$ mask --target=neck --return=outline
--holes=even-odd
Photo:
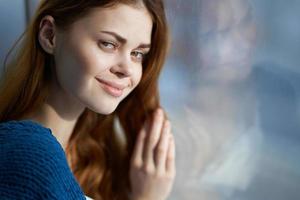
[[[45,127],[50,128],[53,134],[64,149],[65,149],[67,145],[74,128],[79,117],[85,109],[80,103],[64,93],[56,88],[51,90],[49,97],[45,103],[41,105],[41,107],[34,111],[31,115],[25,118],[35,121],[39,123]]]

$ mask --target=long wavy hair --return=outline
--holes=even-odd
[[[8,64],[4,62],[4,70],[0,85],[0,122],[20,119],[32,112],[45,102],[49,94],[49,88],[53,66],[55,65],[53,55],[48,54],[43,50],[38,41],[39,25],[42,18],[46,15],[51,15],[55,20],[56,26],[66,29],[80,18],[88,14],[93,7],[110,7],[121,3],[134,6],[143,5],[148,11],[152,17],[153,25],[150,51],[143,63],[143,75],[139,84],[118,106],[116,110],[110,115],[104,115],[96,113],[86,108],[79,118],[68,142],[66,153],[69,164],[77,180],[81,186],[85,194],[95,199],[116,200],[127,200],[131,190],[129,176],[130,161],[137,135],[144,122],[156,108],[160,106],[158,87],[158,79],[165,60],[169,44],[169,37],[164,8],[162,0],[86,0],[82,1],[76,0],[42,0],[33,19],[7,56],[13,57]],[[12,55],[13,50],[18,46],[18,51]]]

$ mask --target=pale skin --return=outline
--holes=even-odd
[[[164,114],[162,109],[158,109],[154,114],[152,122],[147,121],[139,134],[131,162],[130,176],[131,182],[133,188],[132,199],[137,200],[166,200],[171,190],[176,173],[175,164],[175,144],[173,135],[171,132],[171,125],[169,120],[164,119]]]
[[[113,8],[101,9],[97,8],[86,17],[73,24],[71,29],[67,31],[61,31],[55,24],[55,20],[50,16],[45,16],[40,23],[39,41],[42,48],[48,53],[54,55],[56,66],[55,78],[52,82],[50,90],[50,98],[35,112],[24,118],[33,120],[51,129],[53,134],[64,149],[78,118],[86,107],[98,113],[107,114],[113,112],[118,105],[139,83],[142,75],[142,56],[149,51],[151,42],[152,19],[146,9],[142,7],[137,8],[121,4]],[[164,113],[163,109],[158,109],[154,114],[152,119],[147,121],[139,132],[131,161],[130,178],[132,189],[131,200],[165,200],[170,193],[175,177],[175,145],[169,121],[164,118]],[[113,97],[99,87],[99,83],[94,77],[100,77],[126,86],[121,97]],[[113,35],[103,32],[113,32],[125,39],[122,43]]]

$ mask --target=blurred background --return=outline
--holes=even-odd
[[[300,200],[300,110],[299,106],[300,90],[300,0],[166,0],[167,15],[172,35],[172,47],[160,80],[160,87],[162,103],[172,121],[176,144],[177,177],[170,199],[175,200]],[[0,0],[0,56],[1,66],[9,49],[24,30],[39,0]]]

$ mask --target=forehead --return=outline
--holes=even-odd
[[[143,7],[136,7],[128,5],[122,4],[115,5],[117,6],[106,8],[94,8],[83,18],[79,21],[87,30],[94,31],[110,31],[118,33],[126,39],[132,39],[139,40],[144,43],[151,43],[152,22],[153,24],[152,19],[148,11]]]

